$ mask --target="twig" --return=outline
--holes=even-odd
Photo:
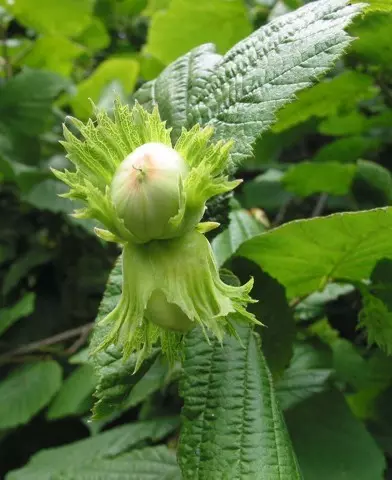
[[[15,349],[5,353],[0,356],[0,362],[7,360],[14,356],[23,355],[37,351],[38,351],[44,347],[48,346],[68,340],[75,337],[80,336],[80,338],[71,348],[82,338],[85,340],[92,329],[94,325],[94,322],[72,329],[68,330],[47,338],[34,342],[27,344]],[[78,348],[79,344],[75,347]]]
[[[290,197],[282,204],[279,210],[272,223],[272,226],[275,227],[283,223],[284,218],[288,210],[288,209],[294,200],[294,197]]]
[[[328,194],[326,193],[322,193],[319,197],[317,202],[312,212],[311,217],[316,217],[321,215],[327,203],[328,199]]]

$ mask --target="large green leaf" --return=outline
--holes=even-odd
[[[22,367],[15,370],[0,384],[0,396],[1,400],[0,413],[0,429],[12,428],[27,422],[45,406],[49,402],[60,387],[62,374],[61,369],[57,362],[51,361],[36,362],[38,363],[27,364]]]
[[[99,459],[88,465],[84,465],[74,468],[71,467],[65,474],[61,475],[61,480],[96,480],[100,479],[113,480],[181,480],[181,473],[176,460],[176,456],[174,451],[170,450],[165,446],[159,446],[157,447],[149,447],[131,452],[120,456],[114,459]]]
[[[81,366],[74,370],[70,376],[66,379],[47,412],[47,418],[51,420],[73,415],[84,414],[92,401],[92,394],[96,385],[96,380],[92,366],[88,364]]]
[[[102,62],[90,76],[79,84],[77,94],[71,100],[72,107],[76,116],[80,118],[88,118],[92,112],[92,106],[89,99],[98,104],[100,97],[104,92],[105,88],[112,84],[113,81],[118,81],[126,94],[131,93],[136,82],[139,69],[139,65],[134,59],[125,57],[115,58],[111,57]]]
[[[30,136],[42,133],[48,125],[51,118],[52,102],[68,84],[68,82],[54,73],[36,70],[24,70],[0,87],[0,114],[1,122],[4,122],[6,126],[16,131]]]
[[[181,384],[181,393],[184,399],[184,405],[182,413],[182,426],[179,450],[179,462],[184,478],[190,479],[217,480],[228,479],[232,480],[248,478],[264,480],[302,479],[276,398],[270,373],[263,357],[257,337],[249,327],[239,327],[237,331],[243,345],[235,337],[226,337],[222,345],[212,337],[209,344],[200,329],[195,329],[188,335],[184,363],[184,374]]]
[[[304,197],[317,193],[324,192],[333,195],[343,195],[349,192],[356,170],[356,166],[352,164],[341,164],[337,162],[327,162],[323,163],[309,162],[302,162],[291,167],[286,173],[282,179],[283,184],[288,191]]]
[[[145,49],[148,53],[166,65],[200,44],[212,42],[216,45],[219,52],[224,53],[236,43],[251,33],[251,26],[244,3],[240,0],[200,0],[196,2],[189,2],[189,0],[172,0],[167,9],[157,11],[152,17]]]
[[[223,57],[219,59],[210,50],[199,57],[199,65],[203,62],[206,66],[198,68],[204,72],[201,77],[195,75],[193,58],[195,53],[190,53],[170,67],[173,77],[168,78],[169,72],[165,71],[162,75],[166,77],[166,86],[171,79],[168,95],[161,95],[160,100],[155,94],[156,82],[148,82],[136,96],[144,104],[158,103],[163,118],[168,120],[178,134],[182,126],[190,127],[196,123],[212,125],[215,129],[215,139],[236,139],[232,157],[239,161],[252,154],[251,146],[257,137],[273,123],[276,111],[294,98],[296,92],[310,85],[314,79],[327,71],[352,40],[343,30],[361,10],[361,5],[347,6],[347,0],[321,0],[309,4],[264,26],[236,45]],[[174,119],[166,117],[165,111],[175,109],[183,113]]]
[[[22,298],[11,307],[0,309],[0,335],[10,327],[21,318],[25,317],[31,314],[34,310],[35,298],[35,294],[31,292],[25,294]]]
[[[140,422],[121,426],[95,436],[60,447],[40,451],[30,459],[29,463],[23,468],[9,473],[6,480],[34,480],[75,479],[75,472],[80,471],[84,468],[86,472],[100,461],[117,457],[140,445],[143,446],[147,440],[157,441],[165,437],[178,426],[178,418],[158,418],[152,421]],[[81,478],[91,478],[87,476]]]
[[[286,287],[289,297],[306,295],[324,287],[326,283],[335,279],[344,279],[348,281],[356,281],[368,278],[377,261],[384,257],[392,258],[392,243],[390,239],[392,228],[392,208],[382,208],[373,210],[350,213],[340,213],[320,218],[293,221],[245,242],[239,250],[239,254],[255,262]]]
[[[313,396],[287,412],[286,417],[287,423],[305,480],[382,480],[385,466],[385,460],[381,451],[364,426],[353,416],[340,393],[332,391],[323,393]]]
[[[229,215],[230,223],[228,228],[214,238],[211,244],[213,249],[215,258],[219,267],[223,265],[229,258],[233,256],[243,242],[257,235],[265,230],[265,226],[254,217],[252,215],[249,211],[242,209],[232,211]]]
[[[279,112],[278,121],[273,127],[273,131],[278,132],[288,129],[313,117],[317,117],[321,118],[337,114],[342,110],[348,110],[354,108],[359,101],[369,99],[374,97],[377,91],[373,86],[373,81],[372,77],[355,71],[348,70],[340,75],[332,79],[320,83],[308,90],[300,93],[296,101],[286,106],[283,110]]]
[[[11,2],[7,1],[1,2],[19,21],[26,26],[42,33],[59,34],[67,36],[74,36],[81,32],[91,22],[91,16],[94,5],[94,0],[62,0],[58,2],[50,0],[40,0],[37,2],[29,0],[16,0]]]

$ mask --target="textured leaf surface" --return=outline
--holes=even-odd
[[[216,45],[219,52],[224,53],[237,42],[251,33],[251,27],[244,3],[240,0],[200,0],[196,2],[189,2],[189,0],[172,0],[167,9],[156,12],[152,17],[145,50],[164,64],[168,64],[194,47],[207,42],[212,42]]]
[[[346,195],[349,191],[356,172],[356,166],[352,164],[341,164],[337,162],[320,163],[310,162],[301,162],[288,170],[282,179],[282,181],[288,191],[304,197],[314,194],[323,192],[333,195]]]
[[[240,42],[225,55],[210,77],[208,83],[197,98],[192,100],[192,107],[188,121],[190,124],[199,123],[212,125],[216,130],[215,138],[222,139],[236,138],[233,157],[240,161],[251,154],[251,146],[257,137],[275,121],[275,112],[293,99],[296,92],[308,86],[318,77],[327,71],[350,43],[351,39],[343,29],[361,9],[360,5],[348,6],[346,0],[321,0],[309,4],[289,14],[280,17],[261,28],[246,39]]]
[[[4,332],[20,319],[29,315],[34,311],[35,298],[35,294],[30,292],[26,294],[16,303],[11,307],[0,309],[0,335]]]
[[[178,418],[162,418],[151,421],[135,423],[115,428],[101,434],[64,446],[40,451],[30,459],[29,463],[23,468],[9,473],[6,480],[32,480],[75,479],[74,474],[85,466],[87,470],[95,465],[98,460],[117,457],[149,439],[157,441],[166,436],[178,426]]]
[[[184,365],[184,375],[181,385],[181,393],[184,399],[179,454],[179,462],[184,478],[210,480],[251,478],[255,480],[296,479],[301,478],[287,432],[275,396],[272,380],[255,335],[248,327],[237,328],[243,344],[233,337],[226,338],[222,346],[212,338],[209,345],[200,330],[195,329],[188,335]]]
[[[353,416],[341,394],[337,392],[325,392],[312,397],[287,412],[286,417],[289,429],[305,480],[371,480],[382,480],[385,466],[385,460],[381,451],[362,423]]]
[[[211,51],[199,57],[199,68],[203,73],[202,77],[195,76],[195,70],[186,65],[195,53],[186,55],[165,70],[155,82],[149,82],[135,96],[143,105],[158,102],[162,117],[169,121],[177,133],[183,126],[188,127],[198,123],[214,126],[216,139],[237,139],[233,152],[233,158],[239,162],[252,154],[251,146],[257,137],[275,121],[275,112],[293,99],[296,92],[310,85],[318,77],[327,71],[350,43],[351,39],[343,30],[361,10],[361,5],[347,6],[347,0],[320,0],[281,17],[264,26],[236,45],[224,57],[213,56]],[[166,97],[162,92],[160,99],[155,95],[156,83],[162,83],[162,78],[166,77],[166,86],[173,67],[175,70],[172,85]],[[177,102],[182,105],[182,114],[175,119],[178,123],[173,123],[173,114],[170,119],[164,113],[168,111],[167,102],[172,106],[168,109],[174,111],[173,102]],[[176,89],[180,86],[180,92],[176,95]],[[182,63],[183,72],[179,71]]]
[[[55,361],[44,361],[26,365],[13,371],[0,385],[0,396],[1,400],[0,413],[0,429],[12,428],[27,422],[45,406],[49,402],[60,387],[62,374],[60,366]]]
[[[255,219],[249,211],[245,210],[234,210],[229,214],[230,222],[229,227],[224,231],[215,237],[211,243],[218,266],[222,266],[231,256],[235,254],[238,249],[243,242],[257,235],[266,229],[264,225]]]
[[[100,479],[111,480],[181,480],[181,473],[176,460],[175,452],[170,450],[164,446],[150,447],[132,452],[118,457],[114,459],[107,459],[97,460],[88,465],[84,465],[74,469],[71,468],[67,473],[61,476],[61,480],[96,480]]]
[[[326,283],[334,279],[360,280],[368,278],[377,261],[384,257],[392,258],[392,244],[390,240],[392,229],[392,208],[382,208],[354,213],[339,213],[325,217],[291,222],[245,242],[239,250],[239,254],[253,261],[284,285],[289,296],[297,296],[306,295],[324,287]]]
[[[94,390],[96,384],[96,380],[92,366],[88,364],[79,367],[66,379],[47,412],[47,417],[50,419],[56,419],[71,415],[83,414],[88,408],[90,398],[92,401],[92,393]]]
[[[371,76],[354,71],[347,71],[332,79],[323,82],[316,85],[310,89],[300,93],[296,101],[288,105],[278,113],[278,121],[273,127],[273,132],[279,132],[288,129],[313,117],[317,117],[321,118],[333,115],[344,109],[346,111],[355,107],[357,103],[363,100],[373,98],[377,90],[373,86],[373,80]]]

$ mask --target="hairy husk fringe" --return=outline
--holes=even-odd
[[[122,259],[122,294],[118,305],[98,324],[106,333],[104,340],[94,349],[93,354],[115,343],[123,348],[124,361],[135,351],[138,359],[136,369],[151,352],[153,345],[159,342],[163,351],[172,362],[181,355],[184,333],[198,324],[204,331],[211,330],[220,341],[226,333],[236,334],[231,322],[235,320],[259,323],[246,309],[247,304],[254,301],[249,295],[254,280],[242,286],[227,285],[220,278],[211,247],[203,233],[217,225],[199,223],[204,212],[206,201],[213,196],[232,190],[240,181],[229,181],[226,173],[231,143],[211,143],[213,130],[197,125],[188,131],[184,130],[175,145],[171,144],[170,131],[161,120],[157,108],[150,114],[137,104],[131,110],[116,99],[112,120],[106,112],[95,109],[95,120],[90,120],[85,124],[75,119],[69,119],[78,129],[83,139],[78,138],[65,126],[63,144],[77,170],[53,173],[70,187],[66,197],[84,202],[86,207],[76,211],[74,215],[80,218],[92,218],[98,220],[106,229],[95,228],[97,235],[107,241],[117,242],[123,246]],[[178,212],[169,220],[164,239],[154,239],[143,243],[134,232],[130,232],[115,210],[110,193],[110,187],[117,168],[125,158],[137,148],[149,142],[158,142],[175,149],[187,163],[189,170],[180,187],[181,198]]]

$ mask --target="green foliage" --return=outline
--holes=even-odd
[[[286,287],[287,294],[291,297],[306,295],[323,288],[330,281],[337,279],[348,281],[354,281],[369,277],[373,268],[379,259],[385,257],[392,257],[392,247],[389,241],[389,237],[392,226],[392,211],[388,208],[362,212],[338,214],[316,219],[295,221],[247,241],[240,247],[239,254],[257,263],[268,273]]]
[[[184,407],[182,413],[182,427],[179,450],[179,461],[184,478],[213,479],[221,479],[225,478],[240,479],[248,477],[256,479],[302,479],[277,402],[271,375],[259,347],[257,337],[249,327],[242,327],[237,330],[243,346],[234,338],[225,340],[222,347],[215,339],[210,339],[210,344],[206,343],[201,331],[194,331],[188,336],[184,364],[184,376],[181,383],[181,394],[184,399]]]
[[[8,480],[83,479],[181,479],[200,479],[239,478],[327,480],[377,480],[391,475],[392,419],[390,413],[392,385],[392,288],[389,208],[392,192],[391,165],[392,146],[391,0],[369,0],[364,7],[360,1],[180,0],[0,0],[0,477]],[[247,307],[262,324],[254,332],[239,324],[239,339],[225,334],[222,345],[199,330],[190,331],[185,343],[185,356],[171,366],[163,360],[158,343],[136,374],[137,358],[132,355],[124,362],[121,349],[112,345],[97,354],[96,347],[104,341],[110,326],[91,327],[95,316],[99,322],[119,304],[122,279],[120,264],[116,263],[97,313],[109,272],[121,250],[92,236],[94,225],[71,217],[71,202],[58,196],[65,189],[51,174],[50,168],[73,171],[59,142],[67,115],[86,119],[93,113],[89,97],[110,115],[115,95],[132,106],[135,99],[149,110],[156,104],[174,142],[197,122],[215,128],[214,139],[234,140],[228,180],[244,179],[233,194],[220,195],[207,202],[203,220],[222,224],[208,234],[223,282],[235,286],[254,278],[252,297],[259,301]],[[102,135],[98,135],[92,156],[104,160]],[[182,280],[184,257],[197,258],[190,250],[177,261],[177,278]],[[134,280],[140,269],[133,262],[131,275]],[[283,409],[292,445],[279,409]],[[72,124],[67,120],[68,129],[79,138]]]
[[[3,400],[0,410],[0,429],[12,428],[27,422],[44,407],[47,405],[54,395],[60,388],[62,375],[60,366],[55,361],[43,361],[31,364],[28,364],[13,371],[0,385],[0,395]]]

